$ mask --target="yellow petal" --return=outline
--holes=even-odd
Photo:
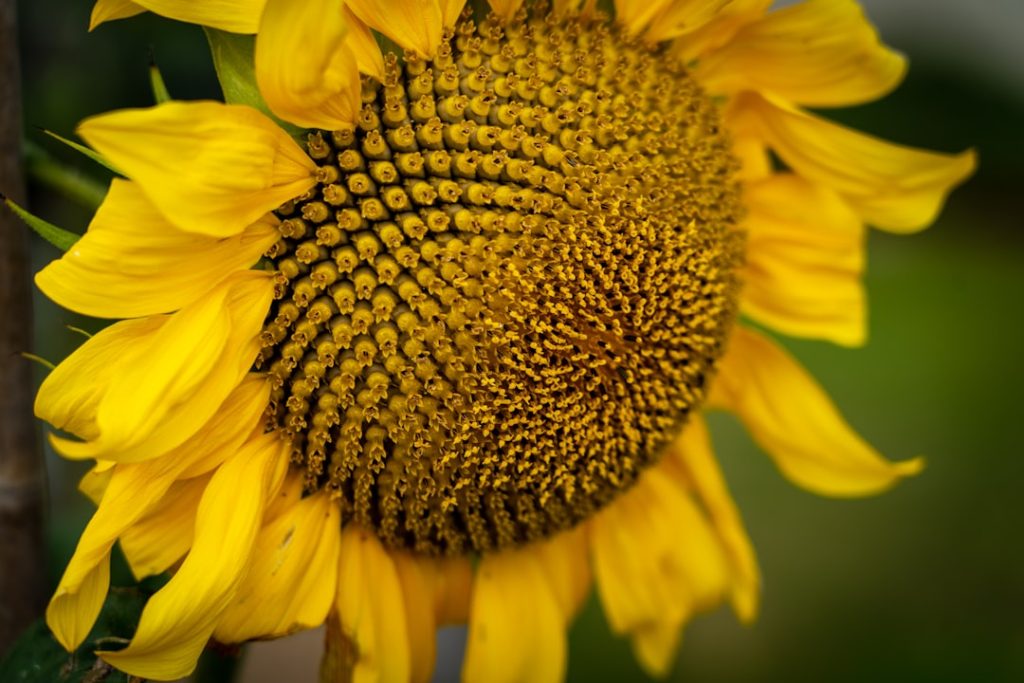
[[[342,532],[338,582],[337,609],[344,635],[353,643],[355,660],[350,681],[354,683],[377,681],[409,681],[411,673],[411,661],[405,610],[401,584],[393,561],[374,534],[349,524]]]
[[[197,515],[192,549],[180,568],[170,581],[149,600],[142,613],[137,631],[128,647],[116,652],[99,652],[105,661],[123,671],[139,677],[167,680],[183,677],[190,674],[218,619],[232,601],[245,574],[260,526],[269,487],[282,452],[280,438],[273,433],[251,441],[247,448],[216,471],[204,493]]]
[[[359,71],[383,82],[385,69],[383,55],[376,39],[369,27],[353,13],[346,4],[343,9],[344,20],[350,31],[347,38],[348,44],[355,56]]]
[[[768,452],[782,472],[795,483],[817,494],[835,496],[860,496],[884,491],[904,477],[918,473],[924,464],[920,458],[894,463],[885,460],[850,428],[820,386],[784,351],[765,337],[751,330],[739,327],[734,332],[713,384],[709,402],[714,406],[723,407],[737,413],[760,446]]]
[[[255,375],[232,393],[218,415],[189,440],[165,456],[148,462],[104,468],[106,482],[99,508],[86,527],[47,610],[48,623],[60,642],[69,650],[76,648],[87,634],[97,616],[102,600],[96,601],[95,592],[102,583],[102,591],[107,591],[104,576],[108,576],[110,551],[116,539],[150,512],[156,515],[159,521],[168,518],[157,515],[161,503],[184,504],[187,511],[189,495],[180,491],[171,494],[173,482],[201,464],[200,473],[216,466],[239,448],[256,426],[269,398],[270,383]],[[168,533],[160,533],[159,552],[165,553],[174,546]],[[176,506],[169,518],[179,526],[183,516]],[[170,562],[176,561],[187,549],[187,544]],[[187,540],[191,543],[191,527]],[[127,552],[130,558],[136,553]]]
[[[347,0],[347,4],[360,19],[375,30],[385,35],[403,48],[414,51],[424,58],[433,58],[440,43],[444,25],[442,10],[438,0]]]
[[[761,579],[753,548],[736,506],[726,487],[722,474],[712,450],[709,436],[703,418],[695,414],[690,419],[680,437],[666,453],[666,461],[678,463],[696,496],[707,513],[732,568],[731,597],[734,610],[741,621],[748,624],[757,616]]]
[[[186,555],[193,544],[197,511],[211,477],[207,475],[175,482],[162,498],[149,507],[146,514],[121,534],[120,545],[134,578],[138,581],[150,576],[156,576],[172,568]]]
[[[489,0],[489,4],[493,12],[498,16],[507,20],[512,18],[513,16],[523,4],[523,0]]]
[[[251,566],[234,600],[222,617],[214,633],[219,642],[237,643],[256,638],[277,637],[323,624],[333,604],[338,573],[339,549],[341,534],[339,506],[324,491],[301,500],[288,511],[267,524],[260,532],[252,555]]]
[[[466,0],[440,0],[440,4],[442,13],[442,20],[445,28],[451,28],[456,24],[461,14],[466,3]]]
[[[572,530],[562,532],[550,539],[535,543],[532,549],[537,555],[539,563],[548,579],[549,584],[567,625],[578,614],[590,592],[592,581],[592,576],[588,554],[589,548],[585,528],[580,526]]]
[[[260,347],[258,336],[272,297],[272,279],[268,273],[247,271],[229,277],[205,298],[168,317],[157,320],[158,326],[132,347],[123,349],[123,357],[113,360],[116,369],[98,377],[85,374],[98,354],[89,352],[93,346],[109,347],[107,331],[127,324],[119,323],[92,338],[57,368],[67,366],[70,379],[60,376],[55,387],[37,396],[37,413],[59,427],[92,420],[86,441],[79,442],[56,437],[51,439],[60,452],[70,458],[102,458],[125,463],[152,459],[176,447],[198,431],[245,377]],[[55,406],[39,403],[53,391],[71,384],[72,397],[84,393],[80,385],[89,385],[92,392],[84,405],[67,406],[67,396],[56,408],[72,412],[71,416],[55,412]]]
[[[853,0],[821,1],[810,0],[772,12],[761,20],[746,26],[722,49],[702,59],[696,68],[695,75],[705,88],[716,93],[752,90],[771,92],[789,101],[812,106],[846,106],[875,100],[894,89],[906,73],[906,59],[880,43],[877,33],[867,20],[858,3]]]
[[[334,130],[350,126],[356,121],[360,108],[360,78],[355,55],[348,43],[349,28],[344,19],[342,0],[307,0],[297,3],[292,0],[267,0],[255,48],[255,73],[260,92],[274,114],[301,127]]]
[[[300,147],[270,119],[251,107],[210,102],[168,102],[151,108],[117,111],[88,119],[79,125],[78,134],[136,182],[146,196],[168,220],[182,230],[220,237],[236,235],[270,211],[314,186],[315,164]]]
[[[107,461],[101,461],[87,472],[80,480],[78,486],[79,490],[91,500],[95,505],[99,505],[113,475],[113,469],[110,465],[114,464]]]
[[[743,270],[742,311],[752,318],[781,332],[797,336],[825,339],[851,346],[863,344],[866,336],[865,292],[861,280],[864,264],[865,231],[856,214],[834,193],[791,174],[780,174],[745,185],[745,202],[749,211],[743,226],[748,232],[747,261]]]
[[[166,221],[133,183],[116,178],[87,232],[62,258],[50,264],[36,275],[35,282],[45,295],[66,308],[95,317],[130,318],[174,311],[204,296],[230,273],[251,267],[279,237],[276,227],[278,220],[270,214],[236,235],[220,238],[182,231]]]
[[[469,623],[469,638],[463,666],[462,678],[465,683],[556,683],[564,679],[566,664],[566,620],[538,556],[527,549],[515,549],[484,556],[478,565],[474,583]]]
[[[717,11],[712,19],[696,30],[683,35],[672,43],[672,53],[680,58],[684,63],[688,63],[719,47],[728,43],[742,27],[758,20],[772,4],[772,0],[731,0]]]
[[[666,622],[656,622],[640,627],[631,633],[630,642],[634,655],[641,667],[653,678],[665,678],[671,669],[682,638],[682,629],[680,625]]]
[[[975,167],[975,153],[969,151],[956,155],[935,153],[892,144],[838,125],[752,93],[745,93],[735,100],[736,116],[744,118],[795,172],[814,183],[829,187],[844,197],[865,221],[880,228],[896,232],[910,232],[924,228],[935,219],[948,193],[970,175]]]
[[[671,6],[676,0],[614,0],[615,16],[615,21],[619,24],[631,35],[638,35],[644,30],[654,17]]]
[[[90,30],[106,21],[131,16],[147,9],[162,16],[180,21],[198,24],[237,33],[250,34],[256,32],[264,0],[136,0],[130,3],[123,0],[99,0],[94,8]],[[138,9],[131,11],[130,5],[137,5]]]
[[[673,0],[661,10],[651,23],[644,35],[645,39],[654,42],[669,40],[695,31],[708,24],[712,19],[716,17],[723,7],[728,5],[731,0]]]
[[[90,20],[89,31],[91,31],[101,24],[109,21],[126,18],[137,15],[147,10],[138,4],[129,0],[98,0],[93,8]]]

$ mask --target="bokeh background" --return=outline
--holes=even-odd
[[[1021,447],[1024,332],[1024,204],[1021,200],[1024,163],[1024,4],[1018,0],[867,0],[864,4],[886,40],[909,55],[912,69],[902,89],[877,104],[832,113],[837,119],[893,140],[951,152],[976,146],[982,163],[978,175],[954,194],[939,222],[921,235],[902,237],[873,232],[868,242],[871,339],[863,349],[847,350],[824,343],[786,342],[832,394],[859,431],[894,460],[924,453],[929,461],[925,473],[881,497],[847,502],[818,498],[788,485],[733,419],[716,415],[711,422],[720,459],[759,554],[765,582],[761,616],[752,627],[742,627],[726,609],[696,619],[687,629],[672,681],[1024,681],[1024,454]],[[79,119],[105,110],[151,104],[146,70],[151,49],[174,96],[184,99],[216,98],[219,92],[202,33],[196,27],[145,17],[85,33],[91,3],[80,0],[21,0],[20,13],[26,138],[84,174],[103,179],[101,172],[38,133],[36,125],[70,135]],[[593,599],[571,632],[569,678],[573,681],[644,681],[626,642],[612,637]],[[92,509],[74,486],[84,469],[48,456],[51,483],[48,578],[55,584]],[[313,681],[320,650],[319,633],[251,647],[242,677],[246,681]],[[57,362],[81,341],[65,324],[96,331],[102,323],[71,315],[36,296],[36,353]],[[32,181],[30,201],[35,212],[71,230],[84,230],[89,213]],[[452,628],[443,632],[438,681],[455,680],[464,633]],[[32,245],[36,271],[58,253],[38,238]],[[115,568],[115,583],[131,581],[122,563]]]

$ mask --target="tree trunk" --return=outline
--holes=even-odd
[[[30,365],[19,353],[30,350],[32,324],[29,271],[28,237],[26,228],[8,211],[0,206],[0,655],[5,653],[19,633],[39,615],[43,604],[45,583],[42,546],[42,512],[44,488],[44,471],[40,451],[36,448],[34,423],[31,410],[32,392]],[[15,0],[0,0],[0,191],[22,204],[25,191],[20,160],[21,120],[20,75],[17,42]]]

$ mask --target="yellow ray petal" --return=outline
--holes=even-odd
[[[592,576],[588,554],[589,548],[585,528],[580,526],[575,529],[563,532],[546,541],[541,541],[534,544],[533,549],[546,576],[567,624],[578,614],[590,592],[592,581]]]
[[[66,308],[91,316],[111,318],[132,318],[174,311],[204,296],[229,274],[251,267],[279,237],[276,218],[269,214],[235,236],[220,238],[182,231],[166,221],[133,183],[116,178],[87,232],[62,258],[51,263],[36,275],[36,284],[49,298]]]
[[[237,450],[256,426],[269,398],[269,383],[255,375],[232,393],[215,418],[190,439],[166,456],[148,462],[107,468],[107,483],[99,508],[84,531],[47,610],[48,623],[60,642],[69,650],[76,648],[94,623],[101,603],[94,602],[98,577],[109,575],[109,555],[115,540],[162,501],[174,482],[190,469],[201,463],[211,469]],[[168,538],[162,534],[160,548],[169,548]],[[182,500],[183,496],[169,496],[175,501]]]
[[[523,4],[523,0],[488,0],[492,11],[498,16],[507,20],[512,18],[513,16]]]
[[[122,349],[123,357],[109,360],[117,368],[98,377],[86,374],[98,355],[91,350],[93,346],[110,347],[109,339],[128,323],[118,323],[92,338],[57,368],[68,366],[65,373],[54,372],[46,381],[55,383],[37,396],[37,413],[58,427],[85,424],[86,441],[79,442],[57,437],[50,439],[61,453],[71,458],[99,458],[125,462],[141,461],[162,455],[195,434],[246,376],[259,348],[259,332],[274,292],[270,273],[246,271],[228,278],[206,297],[171,316],[159,319],[133,347]],[[88,392],[88,400],[69,405],[67,396],[55,405],[47,403],[53,391],[70,386],[71,400]]]
[[[676,0],[614,0],[615,16],[615,21],[619,24],[631,35],[638,35],[644,30],[654,17],[671,6]]]
[[[359,71],[375,78],[379,81],[383,81],[385,68],[383,56],[379,45],[374,35],[368,26],[353,13],[346,4],[343,9],[344,20],[350,31],[347,39],[348,45],[354,53]]]
[[[744,224],[748,233],[747,260],[743,272],[742,310],[752,318],[786,334],[825,339],[849,346],[861,345],[866,337],[865,293],[861,280],[864,264],[865,231],[856,214],[834,193],[791,174],[779,174],[761,181],[750,183],[745,187],[745,202],[749,211]]]
[[[751,622],[757,615],[761,580],[752,544],[743,525],[739,512],[728,491],[722,474],[712,450],[709,436],[703,418],[698,415],[693,415],[682,434],[666,454],[666,462],[677,462],[695,494],[706,511],[732,567],[731,596],[733,608],[739,619],[745,623]]]
[[[349,28],[344,19],[342,0],[307,0],[297,3],[292,0],[267,0],[255,48],[255,72],[260,91],[271,110],[279,117],[302,127],[334,130],[353,125],[360,109],[360,78],[355,55],[348,43]]]
[[[237,33],[249,34],[256,33],[260,16],[265,0],[137,0],[130,2],[123,0],[99,0],[94,7],[90,31],[103,22],[131,16],[147,9],[162,16],[181,21],[203,25]],[[137,9],[133,12],[131,5],[136,5]]]
[[[385,35],[403,48],[411,50],[426,58],[433,57],[440,43],[444,25],[442,10],[438,0],[347,0],[347,4],[360,19],[375,30]]]
[[[454,26],[459,18],[467,1],[465,0],[440,0],[440,4],[442,13],[442,20],[445,28],[450,28]]]
[[[391,552],[400,585],[406,621],[410,663],[410,683],[428,683],[433,675],[436,654],[437,608],[439,579],[436,558],[417,556],[403,552]]]
[[[972,174],[976,163],[974,151],[953,155],[929,152],[893,144],[852,130],[752,93],[746,93],[737,97],[735,115],[744,118],[793,170],[814,183],[829,187],[844,197],[865,221],[882,229],[904,233],[922,229],[934,221],[948,193]]]
[[[715,93],[748,90],[771,92],[789,101],[812,106],[846,106],[875,100],[894,89],[906,73],[906,59],[882,45],[859,5],[855,0],[821,1],[810,0],[771,13],[761,20],[746,26],[722,49],[702,59],[694,74],[708,90]]]
[[[340,536],[340,510],[336,501],[332,501],[325,491],[298,501],[292,508],[269,523],[260,531],[253,553],[250,568],[231,605],[223,615],[213,634],[219,642],[237,643],[256,638],[277,637],[323,624],[334,601],[338,570]]]
[[[121,534],[120,545],[134,578],[139,581],[147,577],[158,575],[174,567],[187,554],[193,543],[197,511],[211,476],[207,475],[175,482],[163,497],[151,506],[146,514]]]
[[[659,14],[654,18],[644,35],[645,39],[654,42],[669,40],[691,33],[703,27],[716,17],[724,6],[728,5],[731,0],[673,0],[661,10]]]
[[[89,31],[91,31],[101,24],[109,21],[131,17],[146,11],[147,9],[130,0],[97,0],[93,8],[90,20]]]
[[[672,53],[681,58],[683,62],[687,63],[729,42],[742,27],[758,20],[772,4],[772,0],[731,0],[717,11],[712,19],[696,30],[686,34],[675,40],[672,45]]]
[[[354,682],[385,681],[409,681],[411,673],[411,663],[406,616],[401,584],[393,561],[374,534],[350,524],[342,532],[338,582],[337,609],[343,633],[354,645],[356,658],[350,680]]]
[[[640,627],[631,633],[630,642],[634,655],[641,667],[653,678],[665,678],[670,672],[682,639],[682,629],[681,625],[664,622],[654,622]]]
[[[820,386],[784,351],[765,337],[751,330],[738,327],[733,334],[713,385],[709,403],[735,412],[743,421],[756,441],[773,459],[782,472],[793,482],[817,494],[835,496],[857,496],[873,494],[886,490],[903,478],[921,471],[924,462],[920,458],[894,463],[885,460],[850,428]]]
[[[80,480],[78,486],[79,490],[91,500],[95,505],[99,505],[113,475],[113,468],[106,465],[113,464],[106,461],[101,461],[87,472]]]
[[[469,636],[462,674],[464,683],[517,683],[523,681],[534,683],[555,683],[564,679],[566,663],[566,620],[538,556],[528,549],[515,549],[484,556],[478,565],[474,583],[469,623]]]
[[[283,452],[278,435],[270,434],[251,441],[245,449],[216,471],[204,494],[197,513],[195,537],[191,550],[178,571],[165,586],[149,600],[142,613],[137,631],[128,647],[116,652],[99,652],[104,660],[121,670],[140,677],[170,680],[190,674],[218,619],[231,602],[245,574],[260,525],[268,492]]]
[[[278,206],[314,186],[315,163],[271,120],[251,107],[210,102],[168,102],[151,108],[117,111],[88,119],[78,126],[79,135],[138,183],[139,187],[166,218],[182,230],[222,237],[237,234]]]

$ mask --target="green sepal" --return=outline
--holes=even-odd
[[[155,61],[156,60],[151,53],[150,57],[149,76],[151,88],[154,99],[157,104],[161,104],[170,101],[172,98],[167,88],[161,72]]]
[[[143,608],[152,591],[136,588],[112,588],[91,634],[75,652],[69,654],[55,639],[43,619],[37,620],[20,636],[0,665],[0,681],[7,683],[138,683],[139,679],[114,669],[96,656],[95,650],[121,649],[133,635]]]
[[[293,137],[304,138],[306,130],[283,121],[272,113],[260,93],[256,82],[254,62],[255,36],[238,34],[204,26],[215,68],[225,101],[230,104],[242,104],[255,108],[268,116]]]
[[[123,176],[124,174],[101,155],[93,150],[85,146],[68,139],[48,129],[40,128],[41,132],[57,140],[84,155],[116,174]]]
[[[0,200],[14,213],[34,231],[47,241],[62,251],[66,253],[82,236],[56,226],[30,213],[5,196],[0,195]]]

